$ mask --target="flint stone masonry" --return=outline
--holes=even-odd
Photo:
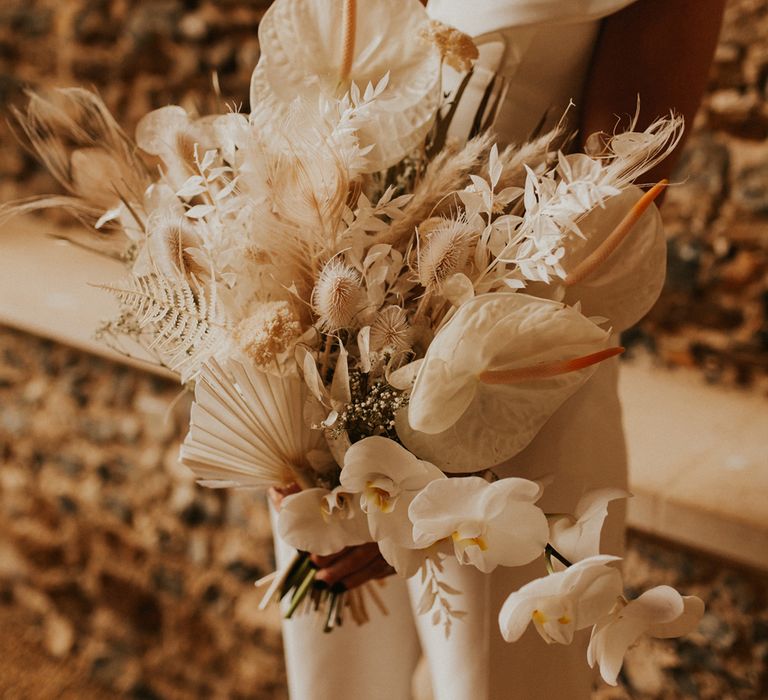
[[[192,474],[177,462],[178,446],[185,432],[188,398],[179,399],[177,386],[132,369],[15,331],[0,329],[0,698],[97,698],[96,687],[112,698],[176,700],[279,700],[287,697],[277,610],[257,611],[261,595],[252,582],[274,567],[265,500],[248,492],[214,491],[194,486]],[[708,611],[699,631],[681,640],[647,640],[629,653],[619,689],[600,689],[595,700],[746,699],[768,696],[768,579],[634,534],[630,537],[626,563],[628,592],[633,596],[654,585],[668,584],[705,599]],[[14,653],[17,637],[45,670],[38,684]]]

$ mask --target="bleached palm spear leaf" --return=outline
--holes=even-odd
[[[123,306],[134,315],[140,328],[153,336],[150,347],[158,352],[171,369],[181,372],[183,381],[194,375],[205,360],[229,343],[228,321],[218,302],[215,283],[207,289],[197,282],[181,277],[168,277],[163,275],[151,274],[140,276],[133,276],[120,285],[98,285],[115,295]]]
[[[213,359],[205,363],[196,383],[195,398],[191,412],[190,429],[181,449],[181,461],[192,470],[204,485],[214,487],[238,486],[256,488],[281,487],[302,480],[301,476],[309,467],[308,454],[317,449],[322,438],[322,432],[312,430],[305,422],[303,411],[306,400],[306,386],[299,377],[268,374],[231,359],[223,366]]]

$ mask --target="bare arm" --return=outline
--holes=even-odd
[[[688,134],[706,86],[709,70],[716,45],[726,0],[637,0],[626,8],[604,20],[594,54],[585,89],[581,121],[581,132],[584,138],[597,131],[613,132],[618,115],[624,120],[635,112],[638,94],[641,106],[639,127],[644,127],[654,119],[673,110],[685,118]],[[674,164],[672,159],[666,159],[643,179],[655,181],[668,176]]]

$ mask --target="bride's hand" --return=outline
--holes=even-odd
[[[280,488],[272,487],[268,489],[268,495],[276,512],[280,511],[283,499],[287,496],[297,493],[302,489],[296,484],[292,484],[286,487]]]
[[[315,580],[325,583],[329,586],[342,585],[348,590],[361,585],[372,579],[384,578],[395,573],[394,569],[382,558],[376,541],[346,548],[332,555],[324,556],[312,555],[311,558],[319,570]]]
[[[387,577],[395,573],[394,569],[384,560],[380,553],[378,545],[374,542],[348,547],[334,554],[325,556],[315,555],[310,557],[319,570],[315,580],[324,583],[330,587],[339,584],[348,590],[357,587],[370,580]],[[296,484],[282,489],[270,488],[268,492],[269,497],[276,511],[279,512],[284,498],[301,490]]]

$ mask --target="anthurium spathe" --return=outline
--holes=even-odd
[[[423,140],[432,124],[440,97],[440,51],[420,34],[430,20],[419,0],[368,0],[358,3],[347,0],[276,0],[265,14],[259,25],[260,59],[251,81],[251,101],[252,119],[265,124],[283,121],[296,111],[295,99],[300,94],[303,107],[313,109],[324,100],[338,100],[354,84],[364,91],[368,84],[375,86],[388,75],[387,87],[355,117],[353,123],[362,147],[369,148],[366,171],[373,172],[397,163]]]
[[[310,488],[286,497],[282,503],[278,518],[278,531],[281,538],[290,545],[301,551],[306,551],[321,555],[329,555],[340,551],[346,547],[365,543],[371,540],[366,517],[360,508],[360,498],[338,487],[332,491],[322,488]]]
[[[431,481],[413,500],[409,509],[409,517],[413,524],[413,539],[418,548],[428,547],[442,540],[452,540],[455,554],[460,563],[473,565],[485,574],[500,566],[523,566],[542,554],[547,541],[548,531],[545,514],[534,503],[540,497],[541,487],[534,482],[518,478],[509,478],[490,483],[479,477],[463,477]]]
[[[628,649],[644,634],[659,638],[669,638],[683,636],[696,628],[704,612],[704,603],[697,596],[683,596],[670,586],[656,586],[630,602],[620,599],[611,613],[594,626],[588,649],[588,661],[591,667],[598,663],[602,679],[614,686]]]
[[[435,336],[420,367],[413,386],[407,411],[401,411],[397,421],[398,436],[409,449],[448,472],[478,471],[509,459],[526,446],[556,409],[589,378],[596,362],[618,353],[620,349],[607,349],[609,334],[575,309],[553,301],[511,292],[480,295],[464,303]]]
[[[415,496],[429,483],[436,480],[446,480],[445,475],[435,466],[418,458],[393,440],[379,436],[371,436],[351,445],[345,454],[343,467],[340,478],[342,488],[347,492],[360,494],[360,508],[366,513],[371,534],[376,541],[383,543],[382,553],[392,566],[400,571],[402,560],[397,557],[397,548],[413,549],[418,547],[413,540],[411,523],[408,517],[408,509]]]
[[[608,505],[611,501],[629,497],[628,493],[622,489],[605,488],[590,491],[584,494],[577,504],[573,515],[559,514],[549,516],[550,532],[550,542],[556,550],[571,562],[576,562],[597,555],[600,549],[600,537],[604,521],[608,514]]]
[[[508,596],[499,614],[499,624],[502,635],[507,642],[517,641],[532,621],[538,632],[547,643],[570,644],[576,631],[593,625],[610,612],[622,590],[622,580],[620,572],[609,564],[618,561],[618,557],[599,555],[583,560],[563,571],[557,572],[532,581]]]
[[[606,200],[604,206],[595,206],[578,224],[583,240],[573,240],[560,262],[566,273],[564,301],[570,304],[580,302],[585,315],[609,318],[614,331],[621,331],[636,323],[650,310],[662,290],[666,269],[666,239],[660,214],[653,201],[667,185],[664,181],[644,194],[637,186],[629,186],[619,194]]]

